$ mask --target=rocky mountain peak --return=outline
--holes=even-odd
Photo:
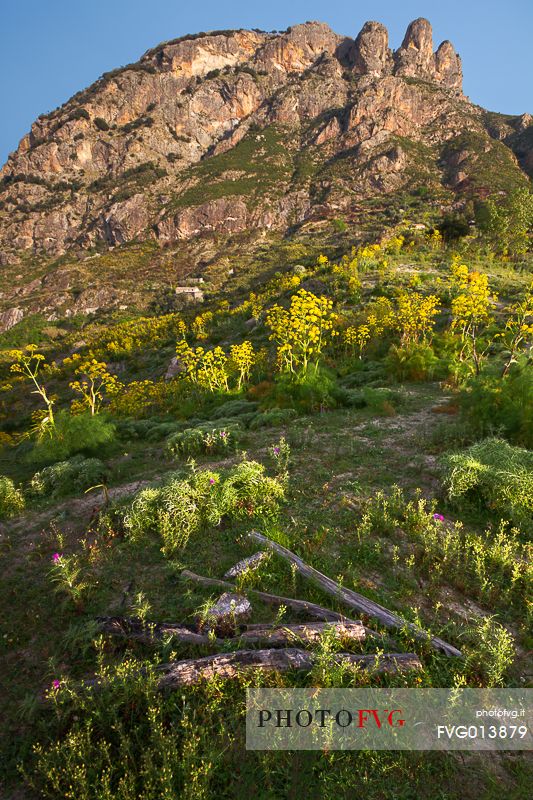
[[[435,54],[433,50],[433,36],[431,24],[424,18],[418,18],[409,24],[401,46],[394,52],[394,75],[410,77],[417,77],[440,83],[451,89],[462,91],[462,70],[460,58],[456,53],[450,41],[441,42]]]
[[[99,251],[134,242],[148,242],[158,248],[257,230],[284,230],[308,224],[319,215],[353,213],[350,209],[372,197],[386,197],[424,183],[456,192],[471,187],[477,154],[468,159],[470,145],[487,154],[496,138],[503,149],[494,156],[500,174],[521,181],[532,169],[530,116],[508,122],[490,117],[463,96],[461,62],[450,41],[443,41],[434,52],[431,24],[423,18],[410,23],[400,48],[392,52],[386,27],[378,21],[366,21],[356,38],[338,35],[325,23],[314,21],[292,26],[283,32],[236,30],[204,32],[164,42],[147,51],[139,61],[109,72],[55,110],[39,117],[0,171],[0,264],[20,264],[22,259],[85,258],[87,250]]]
[[[388,32],[385,26],[379,22],[369,21],[363,26],[354,43],[352,55],[354,73],[362,75],[368,74],[374,77],[378,77],[392,72],[393,61],[392,54],[388,44]]]

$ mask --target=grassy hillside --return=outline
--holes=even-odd
[[[431,798],[470,798],[525,797],[532,777],[527,756],[502,752],[492,756],[405,752],[266,753],[245,751],[245,687],[250,686],[525,686],[530,679],[531,615],[532,378],[529,351],[532,329],[530,250],[508,255],[487,232],[449,239],[416,209],[423,198],[412,194],[402,222],[377,243],[355,246],[340,219],[285,240],[275,240],[206,267],[204,305],[156,307],[17,326],[4,335],[0,357],[0,491],[3,629],[0,642],[5,704],[1,759],[7,796],[67,798],[239,798],[253,792],[259,798],[342,797]],[[183,569],[215,579],[258,548],[246,535],[253,527],[292,550],[313,567],[463,650],[463,659],[445,657],[404,629],[393,632],[398,651],[417,653],[423,669],[389,676],[335,665],[334,652],[376,652],[376,641],[343,644],[327,633],[313,647],[316,663],[311,673],[244,673],[238,679],[217,678],[165,694],[157,691],[157,667],[170,661],[228,651],[229,643],[185,644],[168,639],[151,646],[102,634],[96,618],[105,615],[194,624],[221,592],[185,579]],[[252,623],[298,622],[290,609],[274,609],[256,598],[253,589],[311,601],[345,614],[348,610],[272,554],[236,581],[252,602]],[[240,145],[205,169],[236,170]],[[278,180],[269,158],[286,158],[277,139],[272,156],[256,164]],[[103,682],[99,691],[84,690],[82,682],[97,677]],[[146,248],[137,249],[138,270],[146,269]],[[374,619],[364,622],[385,634]]]

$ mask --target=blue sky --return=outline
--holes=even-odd
[[[529,0],[455,0],[416,2],[409,0],[305,0],[263,0],[257,4],[249,0],[199,0],[195,3],[178,0],[11,0],[1,0],[0,95],[0,165],[4,162],[39,114],[52,110],[107,71],[138,59],[142,53],[159,42],[197,31],[230,28],[284,29],[290,25],[314,19],[327,22],[336,32],[355,37],[364,22],[370,19],[381,21],[388,27],[392,47],[400,45],[407,24],[416,17],[426,16],[433,25],[435,44],[449,38],[463,58],[465,91],[473,101],[493,110],[514,114],[533,111],[533,83],[531,79],[531,33],[533,29],[533,3]]]

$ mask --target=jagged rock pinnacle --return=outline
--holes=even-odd
[[[388,45],[388,32],[385,26],[378,22],[370,21],[363,26],[354,43],[352,59],[354,74],[369,74],[376,77],[391,73],[393,64],[392,53]]]

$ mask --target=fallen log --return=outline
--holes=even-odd
[[[366,635],[364,626],[359,622],[343,622],[329,623],[317,622],[301,624],[289,624],[274,627],[270,626],[251,627],[242,632],[239,637],[235,637],[233,641],[239,641],[245,644],[260,643],[270,647],[284,646],[291,643],[303,642],[307,644],[318,642],[325,632],[329,632],[342,641],[356,641],[360,642],[365,640]]]
[[[300,600],[276,595],[250,588],[246,590],[248,594],[252,594],[267,604],[277,606],[285,606],[298,613],[305,614],[314,619],[327,622],[356,623],[362,624],[359,620],[354,620],[344,615],[308,601]],[[233,584],[223,580],[201,576],[194,573],[189,570],[185,569],[181,573],[181,577],[198,583],[204,586],[213,587],[234,588]],[[384,641],[390,646],[395,646],[394,639],[364,626],[365,634]]]
[[[331,631],[335,637],[346,642],[365,641],[365,628],[360,622],[288,624],[283,626],[269,626],[264,624],[248,626],[238,635],[231,638],[216,638],[207,634],[197,633],[183,624],[147,622],[136,618],[112,617],[98,617],[97,621],[101,631],[116,637],[149,645],[156,645],[168,637],[183,643],[200,645],[245,644],[263,644],[269,647],[282,647],[300,642],[308,644],[317,642],[326,631]]]
[[[276,553],[296,566],[297,570],[303,575],[316,583],[326,592],[356,611],[377,619],[385,627],[395,629],[408,628],[416,639],[429,642],[433,648],[449,656],[462,657],[462,652],[438,637],[431,636],[426,632],[386,608],[355,592],[342,586],[322,573],[307,564],[299,557],[291,551],[260,533],[252,530],[248,535],[251,539],[271,548]]]
[[[101,631],[116,637],[134,641],[138,641],[144,644],[152,645],[162,641],[169,636],[183,643],[201,645],[221,643],[225,640],[214,638],[202,633],[198,633],[191,628],[184,625],[165,622],[147,622],[137,618],[114,617],[108,616],[100,616],[96,618]]]
[[[244,650],[213,655],[197,659],[190,659],[164,665],[159,668],[165,673],[159,682],[159,689],[173,689],[218,677],[227,679],[237,677],[241,672],[253,670],[285,672],[291,670],[312,670],[316,660],[316,654],[295,648],[284,649]],[[412,653],[399,653],[364,655],[344,653],[337,653],[332,656],[332,660],[335,664],[357,667],[370,671],[374,674],[406,672],[412,670],[421,669],[422,665],[417,655]]]
[[[263,560],[267,557],[268,553],[265,551],[259,551],[251,556],[243,559],[238,562],[225,573],[224,578],[236,578],[248,571],[254,569],[260,565]]]

